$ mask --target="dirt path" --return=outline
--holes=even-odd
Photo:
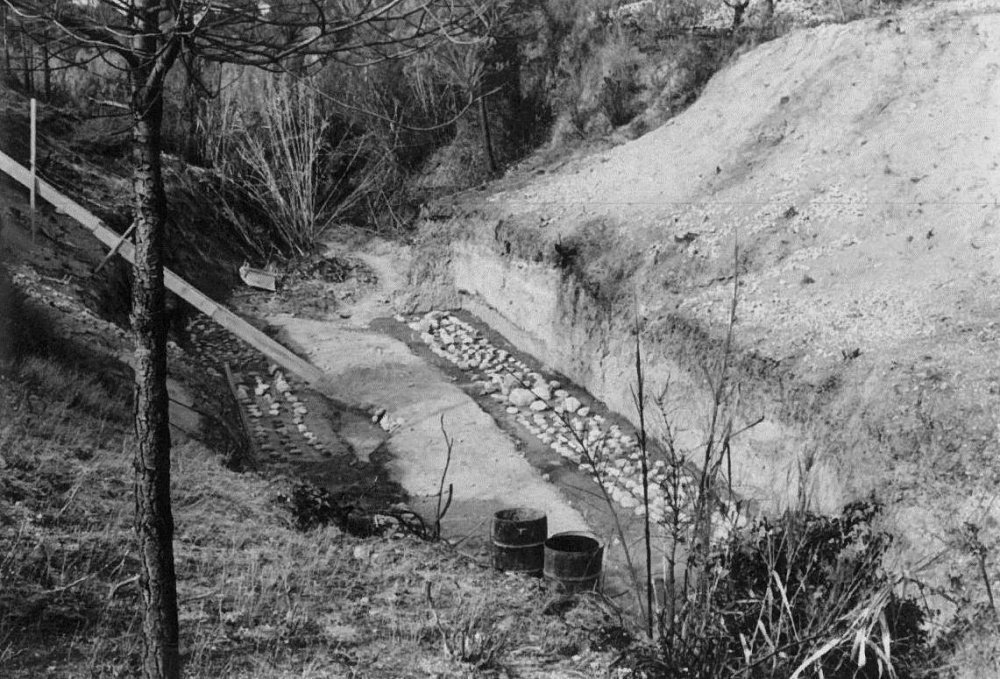
[[[488,535],[488,525],[494,511],[505,507],[530,506],[547,512],[550,532],[588,529],[587,523],[571,503],[526,460],[515,443],[445,372],[413,353],[404,342],[370,327],[373,321],[390,315],[389,300],[402,290],[405,253],[385,243],[376,243],[358,257],[375,271],[379,280],[375,289],[341,310],[339,317],[328,320],[309,320],[284,313],[267,316],[266,322],[281,329],[285,341],[302,349],[310,360],[329,376],[323,393],[339,402],[385,413],[381,420],[389,430],[388,449],[393,457],[389,470],[410,495],[412,506],[433,516],[435,500],[448,455],[441,420],[454,444],[446,481],[454,487],[454,503],[444,523],[445,536]],[[326,254],[343,254],[335,245]]]

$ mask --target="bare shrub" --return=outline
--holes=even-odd
[[[265,217],[270,242],[280,249],[298,255],[306,253],[317,243],[332,224],[348,218],[363,202],[365,196],[377,189],[388,167],[374,158],[369,158],[370,135],[346,125],[329,111],[313,78],[296,78],[290,75],[261,73],[242,73],[243,82],[226,91],[211,117],[201,124],[215,128],[207,137],[217,140],[206,149],[206,156],[223,175],[239,196]],[[253,225],[244,225],[247,242],[260,241]],[[231,212],[235,215],[245,212],[245,207],[237,204],[235,197],[230,197]]]

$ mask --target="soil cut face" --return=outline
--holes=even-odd
[[[735,290],[737,305],[732,376],[741,386],[739,404],[744,423],[765,416],[765,426],[750,433],[760,441],[734,450],[734,482],[745,493],[778,510],[805,494],[827,510],[872,493],[889,505],[900,559],[931,582],[947,583],[949,570],[969,571],[975,558],[953,547],[965,521],[996,535],[1000,394],[997,352],[1000,288],[997,172],[1000,140],[995,113],[1000,102],[1000,3],[973,0],[908,7],[884,17],[799,31],[743,54],[711,81],[698,102],[657,130],[609,151],[570,161],[545,174],[507,177],[489,192],[461,196],[432,210],[412,272],[417,304],[469,307],[515,341],[630,417],[635,326],[646,345],[650,384],[670,388],[673,420],[697,442],[706,414],[705,366],[717,366]]]

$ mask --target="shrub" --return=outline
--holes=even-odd
[[[881,507],[870,500],[850,504],[837,516],[823,516],[795,509],[776,519],[761,518],[712,549],[705,571],[680,602],[674,602],[675,620],[664,622],[657,652],[637,654],[629,665],[634,677],[788,677],[815,676],[833,679],[919,676],[930,658],[924,611],[914,600],[899,597],[881,563],[892,538],[875,527]]]

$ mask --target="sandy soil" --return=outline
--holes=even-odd
[[[447,449],[441,423],[454,443],[446,481],[454,487],[454,502],[444,524],[446,534],[456,538],[488,535],[488,524],[495,510],[518,506],[532,507],[547,512],[550,532],[588,529],[587,523],[569,501],[527,461],[515,442],[448,374],[411,351],[405,342],[370,326],[390,313],[389,300],[403,291],[406,251],[378,240],[367,247],[367,252],[355,255],[374,270],[378,283],[351,303],[342,304],[338,316],[320,321],[283,313],[266,316],[267,323],[281,330],[282,338],[305,353],[309,360],[326,373],[326,383],[321,388],[331,399],[376,413],[385,410],[384,421],[389,429],[388,448],[392,458],[388,469],[411,497],[411,505],[432,516],[447,457]],[[345,256],[342,246],[330,245],[327,255]]]

